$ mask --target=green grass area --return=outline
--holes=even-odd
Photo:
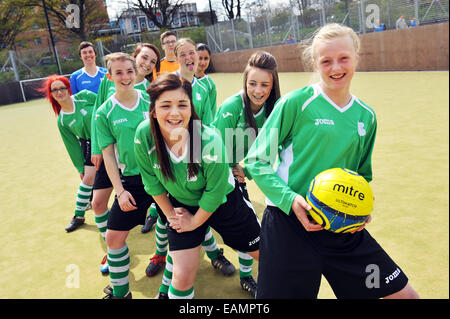
[[[374,179],[371,184],[376,198],[373,219],[367,228],[408,276],[412,285],[423,298],[449,298],[449,117],[448,72],[375,72],[371,73],[356,73],[351,91],[372,107],[377,115],[378,129],[373,158]],[[95,224],[92,211],[86,212],[86,226],[68,235],[63,229],[72,217],[79,176],[70,161],[58,132],[55,118],[48,103],[42,99],[29,102],[0,107],[0,139],[3,143],[0,149],[0,209],[2,220],[0,224],[0,270],[0,298],[102,298],[102,290],[109,282],[109,278],[101,276],[98,265],[107,250]],[[130,234],[128,241],[131,256],[130,285],[134,298],[154,298],[161,282],[162,273],[152,279],[145,276],[148,259],[155,251],[154,231],[143,235],[137,226]],[[240,288],[238,273],[227,279],[213,269],[203,252],[194,291],[197,298],[249,298]],[[242,89],[242,74],[211,74],[218,88],[218,103]],[[314,81],[311,73],[281,73],[279,77],[283,94]],[[260,218],[264,209],[264,196],[253,182],[248,182],[248,188],[251,199]],[[215,234],[220,246],[225,248],[225,254],[238,269],[237,252],[221,244],[221,238]],[[324,279],[318,298],[335,298],[330,288]],[[257,276],[257,262],[253,267],[253,274]]]

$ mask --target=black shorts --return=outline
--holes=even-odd
[[[93,189],[104,189],[113,187],[106,170],[106,168],[104,164],[103,160],[99,168],[96,172],[95,178],[94,181]]]
[[[243,183],[239,183],[235,178],[235,182],[238,183],[240,190],[242,193],[244,197],[247,201],[250,201],[247,189],[247,186],[245,182]]]
[[[81,147],[84,159],[84,165],[87,166],[94,166],[94,165],[91,161],[91,141],[90,139],[86,140],[86,139],[79,138],[79,142]]]
[[[148,209],[154,201],[152,197],[146,193],[140,175],[134,176],[122,176],[122,182],[124,189],[131,193],[136,203],[137,209],[126,212],[122,211],[118,203],[117,194],[111,208],[107,224],[107,229],[123,231],[128,231],[139,225],[144,225]]]
[[[278,208],[269,205],[264,212],[261,229],[260,256],[259,260],[257,298],[263,299],[276,298],[295,298],[316,299],[319,289],[322,275],[326,278],[337,298],[359,299],[364,298],[381,298],[399,291],[407,285],[408,278],[369,233],[366,229],[355,233],[336,234],[326,230],[314,232],[307,232],[292,212],[289,216]]]
[[[173,251],[193,248],[199,246],[204,240],[207,227],[210,226],[220,234],[225,244],[234,249],[244,252],[251,252],[259,249],[260,231],[260,224],[253,208],[250,203],[245,201],[237,183],[236,188],[227,195],[227,201],[218,208],[206,222],[193,231],[188,232],[178,233],[170,227],[168,227],[168,233],[169,249]],[[183,207],[193,214],[197,213],[198,207],[188,206],[177,201],[173,196],[169,195],[169,199],[174,207]]]

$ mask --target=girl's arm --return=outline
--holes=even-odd
[[[73,164],[81,176],[84,172],[84,158],[82,150],[78,139],[70,130],[60,124],[58,117],[58,128],[60,132],[61,137],[68,153],[71,160]]]

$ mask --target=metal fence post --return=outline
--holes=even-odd
[[[386,1],[387,9],[387,14],[388,22],[387,20],[388,28],[392,27],[391,26],[391,19],[390,4],[390,0],[388,0]]]
[[[231,24],[233,37],[234,46],[234,50],[237,50],[236,34],[235,32],[234,23],[234,19],[232,19],[230,20]]]
[[[326,7],[325,0],[321,0],[322,7],[321,11],[322,21],[322,26],[326,24],[327,23],[326,16],[325,5]]]
[[[217,23],[218,32],[219,40],[220,47],[223,51],[223,46],[221,34],[220,23]]]
[[[19,73],[18,70],[16,62],[15,57],[14,51],[10,50],[9,51],[9,57],[13,68],[14,74],[16,81],[20,81]]]
[[[267,14],[266,17],[268,28],[268,37],[269,45],[272,46],[272,40],[271,31],[270,16],[270,12],[268,16]]]
[[[98,41],[97,39],[97,44],[99,55],[99,56],[101,63],[102,66],[105,67],[104,56],[103,44],[101,39],[99,39]]]
[[[365,13],[364,4],[364,0],[360,0],[360,6],[361,22],[361,26],[360,24],[361,31],[362,33],[366,33],[365,22]]]
[[[253,48],[253,38],[251,28],[251,20],[249,19],[248,23],[247,21],[247,26],[249,37],[249,42],[250,48]]]
[[[415,20],[420,22],[419,19],[419,0],[414,0],[414,8]]]

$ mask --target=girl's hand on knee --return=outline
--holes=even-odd
[[[121,193],[117,196],[119,205],[122,211],[126,212],[131,211],[137,209],[136,204],[136,203],[133,197],[129,192],[124,189]]]
[[[186,209],[182,207],[176,207],[178,208],[174,208],[175,214],[171,217],[169,219],[169,226],[171,227],[179,233],[193,230],[196,228],[194,222],[194,215],[193,215]]]

